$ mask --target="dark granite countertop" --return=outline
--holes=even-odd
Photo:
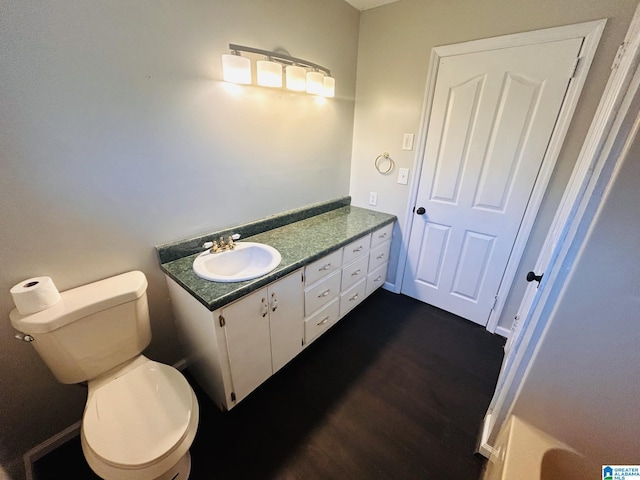
[[[247,241],[263,243],[274,247],[281,253],[282,261],[276,269],[267,275],[248,281],[228,283],[213,282],[202,279],[195,275],[192,267],[194,259],[205,250],[201,249],[196,253],[161,263],[162,270],[190,293],[201,303],[212,311],[223,306],[340,248],[354,240],[396,220],[396,216],[352,206],[341,207],[240,239],[238,242]],[[212,234],[209,239],[216,239],[216,235]]]

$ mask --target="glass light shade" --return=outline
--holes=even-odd
[[[269,87],[282,87],[282,65],[278,63],[270,61],[256,61],[257,69],[257,81],[258,85]]]
[[[335,80],[334,78],[329,76],[325,76],[323,79],[323,96],[327,97],[332,98],[335,96]]]
[[[311,94],[322,95],[324,90],[324,86],[323,79],[324,75],[320,72],[311,71],[306,74],[306,91]]]
[[[223,74],[224,81],[242,84],[251,84],[251,62],[249,58],[231,54],[222,54]]]
[[[306,69],[300,66],[290,65],[285,68],[286,84],[286,88],[293,91],[306,91]]]

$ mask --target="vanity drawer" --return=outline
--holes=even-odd
[[[379,267],[375,270],[368,274],[367,278],[366,287],[366,296],[368,296],[375,290],[379,287],[383,285],[385,281],[388,267],[388,262]]]
[[[335,272],[322,281],[312,287],[305,290],[305,315],[309,315],[320,308],[338,295],[340,291],[341,280],[341,276],[340,272]]]
[[[386,241],[391,240],[393,228],[393,222],[375,231],[371,235],[371,242],[370,247],[372,248]]]
[[[360,280],[366,277],[368,269],[368,256],[364,255],[344,267],[342,271],[342,278],[341,289],[345,291]]]
[[[387,241],[371,249],[370,253],[369,258],[368,270],[371,271],[388,262],[391,242]]]
[[[339,315],[339,298],[334,298],[331,302],[316,313],[304,320],[304,333],[305,345],[308,345],[331,326],[337,322]]]
[[[340,317],[343,317],[345,315],[356,306],[365,298],[366,288],[366,282],[364,278],[363,280],[357,283],[348,290],[341,294],[340,301]]]
[[[366,235],[347,245],[343,248],[344,252],[343,257],[343,265],[345,265],[356,258],[365,253],[369,250],[369,246],[371,241],[371,234]]]
[[[310,264],[305,267],[305,285],[311,285],[323,277],[341,268],[342,264],[342,249],[339,249],[324,257]]]

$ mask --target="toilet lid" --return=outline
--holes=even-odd
[[[173,367],[150,361],[109,382],[94,392],[87,404],[83,420],[83,428],[85,439],[93,451],[108,463],[131,467],[144,465],[156,461],[176,448],[187,432],[192,414],[193,403],[192,390],[185,378]]]

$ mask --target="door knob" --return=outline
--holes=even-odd
[[[527,282],[537,281],[539,284],[544,274],[538,275],[536,275],[533,271],[529,271],[526,277]]]
[[[419,215],[423,215],[426,211],[424,207],[420,207],[415,210],[415,212]]]

